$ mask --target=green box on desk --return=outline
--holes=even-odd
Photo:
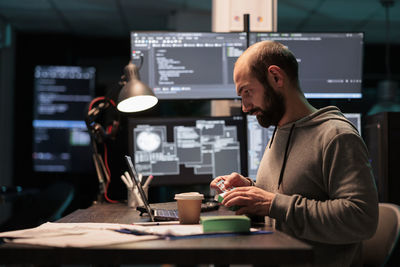
[[[228,193],[226,192],[219,194],[215,196],[215,200],[219,202],[219,203],[223,203],[222,202],[224,198],[225,193]],[[229,206],[229,210],[236,211],[239,209],[240,209],[240,207],[235,205],[230,207]]]
[[[249,232],[250,230],[251,220],[247,216],[241,215],[229,215],[225,216],[201,216],[201,223],[203,226],[203,233],[218,232]]]

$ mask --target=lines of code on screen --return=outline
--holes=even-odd
[[[38,66],[35,68],[34,87],[34,107],[33,130],[33,165],[34,171],[41,172],[87,172],[92,170],[90,150],[90,138],[84,120],[86,105],[90,102],[94,95],[95,69],[91,67],[86,68],[71,66]]]

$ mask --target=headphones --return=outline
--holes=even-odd
[[[90,102],[88,109],[87,115],[85,120],[87,127],[90,132],[92,137],[99,143],[103,143],[110,139],[115,139],[119,128],[120,120],[118,111],[117,111],[115,102],[111,99],[107,97],[97,97]],[[104,124],[104,128],[103,125],[98,121],[102,121]],[[110,116],[111,114],[111,123],[110,120]]]

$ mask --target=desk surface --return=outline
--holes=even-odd
[[[160,264],[164,263],[185,264],[261,264],[266,265],[311,263],[313,259],[313,252],[310,246],[276,230],[273,234],[257,235],[247,235],[171,240],[155,240],[102,247],[81,249],[77,248],[52,248],[4,244],[0,245],[0,264]],[[76,211],[58,221],[63,223],[74,222],[132,223],[142,220],[137,211],[129,208],[123,204],[97,204],[85,209]],[[221,209],[217,211],[208,212],[204,215],[229,214],[229,210]],[[168,205],[172,204],[158,204],[157,207]]]

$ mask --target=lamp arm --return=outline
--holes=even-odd
[[[89,105],[87,114],[85,118],[85,122],[90,135],[93,152],[92,156],[99,184],[99,191],[97,197],[97,201],[102,202],[106,200],[111,202],[107,196],[107,190],[108,184],[110,180],[110,176],[106,168],[104,161],[102,157],[98,151],[98,143],[104,143],[108,137],[108,134],[104,130],[100,124],[96,122],[96,121],[103,112],[109,108],[115,108],[115,104],[113,100],[106,97],[97,97],[91,101]],[[113,130],[116,131],[113,126]]]
[[[97,200],[101,202],[104,202],[104,196],[106,188],[106,184],[104,178],[104,172],[102,171],[101,164],[102,166],[101,161],[102,161],[101,156],[97,153],[93,153],[93,155],[92,155],[96,171],[98,180],[99,180],[99,190]]]

